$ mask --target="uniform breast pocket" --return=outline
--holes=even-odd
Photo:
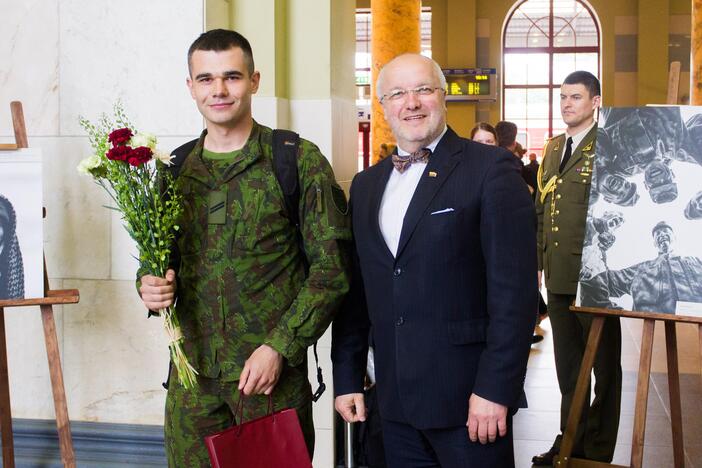
[[[575,203],[588,203],[591,186],[591,181],[589,176],[578,177],[568,180],[568,192],[567,196]]]
[[[249,203],[241,211],[235,222],[235,234],[232,240],[234,247],[239,250],[250,252],[269,253],[285,247],[295,239],[292,225],[281,204],[263,194],[259,194],[259,199],[254,203]]]

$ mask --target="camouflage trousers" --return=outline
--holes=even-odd
[[[165,422],[164,429],[167,460],[169,468],[207,468],[211,466],[207,449],[204,443],[204,437],[223,430],[235,424],[234,412],[239,398],[238,381],[227,381],[217,378],[197,377],[198,385],[195,389],[185,389],[179,384],[176,372],[171,372],[165,410]],[[298,388],[298,392],[290,395],[290,379],[283,380],[287,372],[284,371],[278,385],[273,393],[274,412],[291,406],[296,409],[311,459],[314,447],[314,429],[309,384],[305,379],[306,387]],[[245,397],[242,420],[246,421],[266,415],[268,411],[268,397],[263,395]],[[285,396],[296,396],[291,400]]]

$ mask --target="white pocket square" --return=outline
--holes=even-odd
[[[430,215],[444,214],[445,213],[453,212],[455,210],[452,208],[446,208],[441,210],[435,211],[430,213]]]

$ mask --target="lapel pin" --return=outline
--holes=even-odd
[[[438,174],[437,173],[433,171],[429,171],[428,176],[432,178],[438,177],[437,176]]]

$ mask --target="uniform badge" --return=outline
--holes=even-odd
[[[213,191],[208,194],[208,224],[220,224],[218,225],[226,224],[226,211],[227,191],[226,190]]]

